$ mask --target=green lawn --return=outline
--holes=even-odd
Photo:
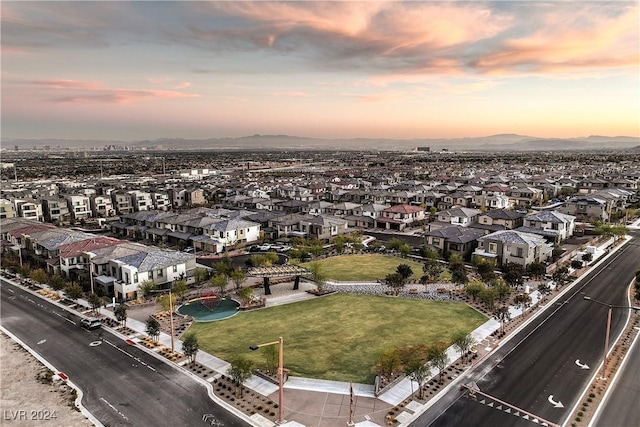
[[[470,332],[485,321],[485,317],[462,303],[442,302],[396,298],[392,297],[343,294],[335,294],[329,296],[292,304],[241,313],[229,319],[210,323],[196,323],[188,330],[196,333],[202,349],[225,360],[239,354],[249,357],[259,366],[264,364],[264,357],[260,350],[253,352],[249,350],[249,345],[276,341],[280,335],[284,338],[284,364],[292,375],[324,379],[355,382],[372,384],[374,379],[373,369],[381,352],[385,349],[444,341],[448,342],[455,331],[462,330]]]
[[[316,261],[321,265],[326,273],[328,279],[340,281],[374,281],[378,279],[383,279],[389,274],[394,272],[399,264],[406,264],[410,266],[413,272],[412,279],[418,279],[423,275],[422,264],[414,261],[393,256],[388,256],[376,254],[366,254],[362,255],[349,255],[335,256]],[[303,263],[302,266],[308,265],[308,263]]]

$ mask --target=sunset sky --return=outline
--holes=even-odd
[[[2,138],[74,138],[135,140],[168,137],[202,138],[273,134],[336,138],[448,138],[513,133],[544,137],[572,137],[594,135],[640,136],[640,2],[536,1],[457,2],[453,1],[279,2],[147,2],[44,2],[1,1],[2,83]]]

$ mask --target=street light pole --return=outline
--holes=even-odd
[[[254,351],[262,347],[273,345],[278,345],[279,347],[278,379],[279,390],[278,415],[278,419],[277,424],[284,424],[284,413],[283,400],[284,392],[283,388],[284,382],[283,352],[283,337],[279,337],[278,341],[275,341],[262,344],[253,345],[249,346],[250,350]]]
[[[640,307],[628,306],[616,306],[599,301],[594,299],[589,296],[584,296],[583,298],[584,300],[592,302],[608,307],[607,317],[607,321],[605,337],[605,342],[604,351],[603,362],[600,379],[607,380],[606,375],[607,357],[609,349],[609,341],[611,324],[612,310],[615,308],[636,310],[636,311],[640,310]]]

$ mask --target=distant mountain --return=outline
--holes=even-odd
[[[610,137],[594,135],[586,137],[568,138],[542,138],[513,134],[500,134],[490,136],[446,139],[390,139],[378,138],[329,139],[282,135],[256,135],[234,138],[186,139],[180,138],[166,138],[129,142],[125,141],[42,139],[4,139],[1,146],[5,149],[12,149],[16,146],[20,149],[43,149],[48,146],[50,150],[61,149],[117,149],[150,150],[154,149],[167,150],[307,150],[414,150],[418,147],[429,147],[433,151],[438,151],[444,148],[451,150],[496,151],[539,151],[562,150],[627,149],[639,146],[640,138],[621,136]]]

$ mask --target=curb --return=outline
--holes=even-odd
[[[76,391],[77,395],[74,404],[86,418],[96,426],[99,427],[105,427],[90,411],[83,406],[82,402],[83,394],[82,390],[78,387],[70,380],[67,377],[64,381]],[[62,373],[50,363],[27,345],[12,333],[0,325],[0,330],[27,351],[42,364],[52,371],[58,374]]]

